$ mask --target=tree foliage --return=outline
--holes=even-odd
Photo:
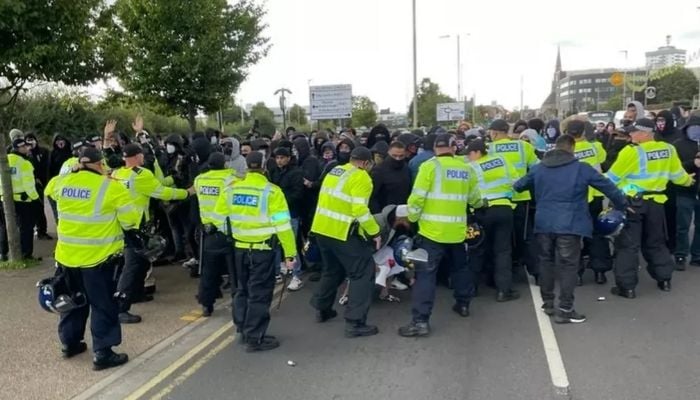
[[[268,38],[264,37],[263,8],[248,0],[242,0],[231,6],[225,0],[117,0],[114,9],[116,18],[110,45],[112,59],[122,59],[115,72],[124,87],[141,96],[159,98],[187,119],[194,130],[196,114],[200,111],[215,112],[236,91],[246,76],[248,68],[266,55]]]
[[[377,106],[368,96],[353,96],[352,113],[352,119],[351,123],[353,127],[371,127],[375,125],[377,120]]]
[[[258,122],[258,127],[257,129],[259,133],[270,135],[274,134],[276,128],[276,124],[274,118],[274,112],[266,106],[263,102],[259,102],[254,105],[251,109],[250,114],[250,118]]]
[[[679,69],[671,73],[658,79],[650,81],[650,86],[655,86],[657,95],[654,99],[650,99],[650,103],[660,103],[676,101],[691,100],[698,95],[698,81],[693,72],[687,69]]]
[[[624,109],[623,108],[623,101],[622,94],[620,93],[616,93],[616,94],[609,98],[609,100],[603,105],[603,109],[608,110],[616,111]]]
[[[428,78],[424,78],[421,82],[418,89],[418,126],[434,126],[437,122],[437,104],[442,103],[446,103],[455,101],[451,97],[441,92],[438,84],[433,82]],[[413,125],[413,100],[409,107],[408,116],[409,114],[409,123]]]
[[[306,115],[306,110],[301,106],[295,103],[287,112],[287,117],[288,123],[298,128],[298,127],[302,126],[307,125],[308,121]]]

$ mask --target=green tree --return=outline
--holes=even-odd
[[[196,126],[195,117],[200,110],[209,113],[216,112],[238,88],[247,75],[248,68],[258,62],[268,52],[268,39],[261,34],[266,26],[262,21],[265,11],[250,0],[242,0],[231,6],[225,0],[117,0],[114,6],[116,21],[109,46],[111,58],[124,61],[115,70],[121,84],[129,90],[142,96],[159,98],[188,120],[192,131]]]
[[[657,96],[649,101],[655,104],[676,101],[691,100],[698,94],[698,80],[690,69],[679,69],[674,72],[659,79],[650,81],[649,85],[656,87]]]
[[[7,117],[0,119],[0,176],[3,198],[11,201],[2,201],[8,233],[9,255],[11,261],[20,260],[19,238],[12,199],[12,189],[6,150],[5,135],[13,123],[14,108],[19,94],[28,82],[39,81],[61,82],[70,85],[87,84],[103,76],[108,69],[104,62],[103,51],[98,42],[102,28],[107,23],[106,6],[102,0],[80,0],[49,2],[45,0],[24,0],[20,1],[0,1],[0,69],[0,77],[6,78],[0,84],[0,112]]]
[[[270,109],[262,102],[257,102],[252,108],[250,114],[250,118],[258,122],[258,131],[263,134],[273,135],[276,129],[276,124],[274,118],[274,112]]]
[[[604,104],[603,108],[606,110],[616,111],[624,109],[623,108],[623,101],[622,94],[618,93],[614,95],[605,103]]]
[[[306,110],[301,106],[295,103],[287,112],[287,118],[290,123],[298,129],[301,126],[307,125],[308,121],[306,115]]]
[[[428,78],[424,78],[419,85],[418,96],[418,126],[434,126],[437,122],[437,104],[442,103],[446,103],[455,101],[451,97],[441,92],[438,84],[434,83]],[[413,126],[413,100],[409,107],[408,115],[409,119],[409,125]]]
[[[229,104],[228,106],[223,108],[222,114],[224,123],[240,123],[242,124],[249,119],[249,116],[243,108],[238,105],[234,104]]]
[[[370,127],[376,125],[377,117],[376,104],[368,96],[353,96],[352,113],[352,118],[351,123],[353,127]]]

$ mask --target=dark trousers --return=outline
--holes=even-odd
[[[116,274],[117,262],[106,262],[92,268],[63,268],[66,274],[72,290],[84,293],[87,299],[88,305],[62,314],[58,326],[58,332],[61,343],[66,346],[75,345],[84,340],[86,325],[89,315],[93,350],[95,352],[109,349],[120,344],[122,339],[120,323],[118,317],[119,312],[117,302],[114,296],[116,285]]]
[[[428,322],[432,312],[436,291],[436,281],[438,268],[443,258],[447,257],[450,262],[450,275],[456,304],[467,307],[474,295],[474,277],[467,263],[465,243],[449,244],[438,243],[419,235],[416,246],[425,249],[428,254],[428,263],[415,269],[415,283],[412,290],[412,317],[415,322]]]
[[[118,282],[117,288],[120,295],[119,312],[128,312],[133,302],[144,295],[144,283],[150,266],[148,260],[137,254],[135,249],[127,245],[124,251],[124,267]]]
[[[494,280],[498,291],[510,292],[512,284],[512,244],[511,240],[513,233],[513,209],[509,206],[499,206],[489,207],[479,215],[479,220],[485,230],[485,241],[477,248],[469,248],[469,266],[475,277],[479,276],[480,272],[486,269],[493,273]],[[489,259],[492,263],[492,270],[488,264]]]
[[[261,341],[269,326],[270,316],[269,310],[271,305],[275,283],[274,250],[253,250],[235,249],[235,274],[230,274],[237,277],[237,290],[233,298],[233,320],[239,332],[242,332],[248,342],[257,342]]]
[[[677,197],[678,195],[675,189],[668,188],[665,192],[668,198],[664,205],[665,218],[666,238],[667,247],[672,254],[674,254],[677,243]]]
[[[201,274],[199,284],[198,299],[200,304],[204,306],[213,306],[220,291],[220,286],[222,282],[221,274],[228,273],[230,266],[234,264],[234,253],[232,243],[228,240],[224,234],[218,232],[213,234],[204,234],[203,240],[204,240],[202,253],[201,268]]]
[[[33,251],[33,243],[34,237],[33,233],[34,223],[34,216],[33,203],[29,202],[22,202],[14,201],[17,223],[19,230],[19,235],[21,252],[22,258],[27,258],[32,257]],[[9,252],[9,246],[7,236],[7,229],[4,211],[0,204],[0,254],[5,257]]]
[[[516,202],[516,207],[514,211],[513,240],[514,245],[513,250],[513,260],[517,261],[522,265],[526,266],[528,273],[534,276],[538,275],[537,251],[537,247],[534,243],[533,238],[534,220],[535,210],[532,202],[528,201]]]
[[[365,323],[370,305],[374,286],[375,263],[372,257],[374,249],[370,243],[354,235],[349,235],[346,241],[341,241],[321,235],[315,235],[320,251],[322,262],[322,269],[320,283],[311,300],[311,306],[320,311],[326,311],[332,309],[337,293],[338,288],[347,277],[348,281],[348,302],[345,308],[344,316],[346,321],[353,322]]]
[[[39,199],[33,202],[35,209],[35,223],[37,230],[37,234],[40,236],[47,234],[47,220],[44,209],[44,187],[41,185],[37,185],[37,191],[39,195]]]
[[[688,257],[689,254],[692,261],[700,261],[700,230],[695,227],[692,236],[692,242],[689,242],[689,233],[691,224],[694,216],[700,216],[700,200],[695,196],[682,194],[678,194],[676,198],[676,247],[674,253],[676,257]]]
[[[538,253],[540,272],[539,284],[542,297],[545,302],[554,301],[555,277],[558,269],[559,279],[559,309],[566,311],[573,310],[574,292],[578,279],[577,274],[580,262],[581,244],[581,237],[576,235],[544,234],[537,234],[536,239],[538,246]]]
[[[612,270],[613,257],[610,250],[609,239],[604,236],[594,234],[592,238],[584,238],[584,247],[583,251],[589,255],[590,259],[589,267],[596,272],[606,272]],[[589,205],[589,211],[592,219],[595,220],[602,211],[603,205],[603,197],[596,197]]]
[[[626,290],[633,289],[637,286],[638,278],[639,255],[640,249],[647,264],[647,270],[651,277],[658,281],[671,280],[674,264],[666,244],[665,227],[665,217],[664,206],[651,200],[632,200],[632,207],[636,213],[627,213],[627,221],[621,233],[616,238],[615,279],[618,286]]]

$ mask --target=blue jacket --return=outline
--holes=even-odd
[[[533,193],[536,206],[534,233],[553,234],[568,234],[591,238],[593,230],[592,219],[589,212],[588,199],[588,190],[590,185],[609,198],[617,209],[624,210],[626,206],[626,199],[623,193],[609,180],[589,165],[578,161],[572,154],[562,150],[555,149],[546,153],[541,163],[534,166],[526,176],[517,181],[514,185],[514,190],[519,192],[530,189]]]
[[[415,181],[416,176],[417,176],[420,165],[424,162],[435,156],[434,152],[431,150],[425,150],[415,156],[410,160],[408,164],[411,176],[411,182]]]

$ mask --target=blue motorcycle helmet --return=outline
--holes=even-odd
[[[611,238],[615,237],[620,234],[626,223],[626,214],[622,211],[613,209],[609,209],[601,212],[594,222],[594,231],[596,234]]]
[[[84,294],[80,292],[70,293],[63,274],[60,273],[53,277],[44,279],[37,282],[39,306],[46,311],[52,313],[64,313],[87,305],[87,300]]]

